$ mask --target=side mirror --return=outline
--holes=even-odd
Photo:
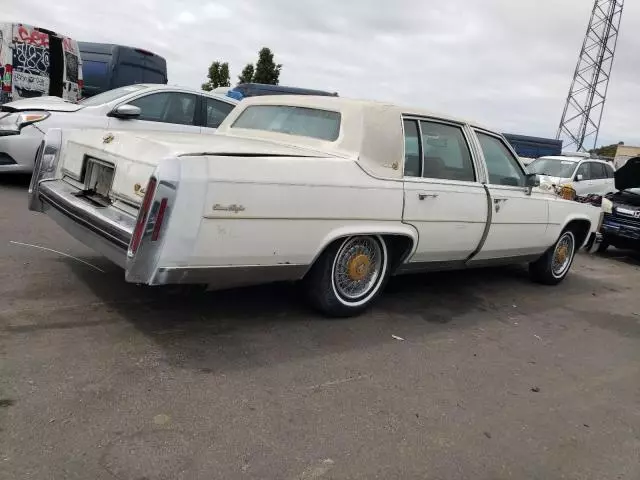
[[[110,116],[122,119],[131,119],[139,117],[141,114],[141,109],[136,106],[128,104],[124,104],[117,107],[108,115]]]
[[[532,191],[533,188],[536,187],[540,186],[540,178],[538,174],[532,173],[526,174],[525,181],[526,191],[527,195],[531,195]]]
[[[584,177],[582,174],[578,174],[577,176],[576,174],[575,181],[581,182],[579,181],[583,181]]]

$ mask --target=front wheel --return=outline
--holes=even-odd
[[[541,257],[536,261],[530,264],[529,268],[532,279],[537,282],[548,285],[555,285],[560,283],[567,275],[573,262],[576,250],[576,245],[575,234],[570,230],[565,230],[560,236],[556,243]]]
[[[327,315],[335,317],[343,317],[356,315],[364,310],[373,302],[386,282],[388,275],[389,255],[385,240],[378,236],[354,236],[335,242],[329,246],[316,262],[305,280],[307,294],[312,304],[319,310]]]

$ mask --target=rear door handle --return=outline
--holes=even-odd
[[[420,192],[418,193],[418,197],[420,200],[424,200],[427,198],[432,198],[434,199],[438,197],[438,194],[432,194],[424,192]]]

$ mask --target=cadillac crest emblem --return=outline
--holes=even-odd
[[[104,135],[103,139],[103,143],[107,144],[113,141],[114,139],[114,135],[111,133],[107,133],[109,134]]]

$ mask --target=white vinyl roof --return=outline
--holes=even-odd
[[[311,149],[327,155],[351,158],[355,160],[367,171],[373,175],[388,178],[401,178],[404,150],[403,115],[430,117],[461,124],[471,123],[459,119],[419,109],[371,101],[346,99],[341,97],[288,95],[249,97],[241,101],[219,127],[216,134],[238,137],[268,140],[274,142]],[[246,107],[254,105],[266,105],[293,106],[318,109],[341,113],[341,123],[340,132],[336,141],[328,141],[315,138],[261,130],[234,128],[233,124]]]

